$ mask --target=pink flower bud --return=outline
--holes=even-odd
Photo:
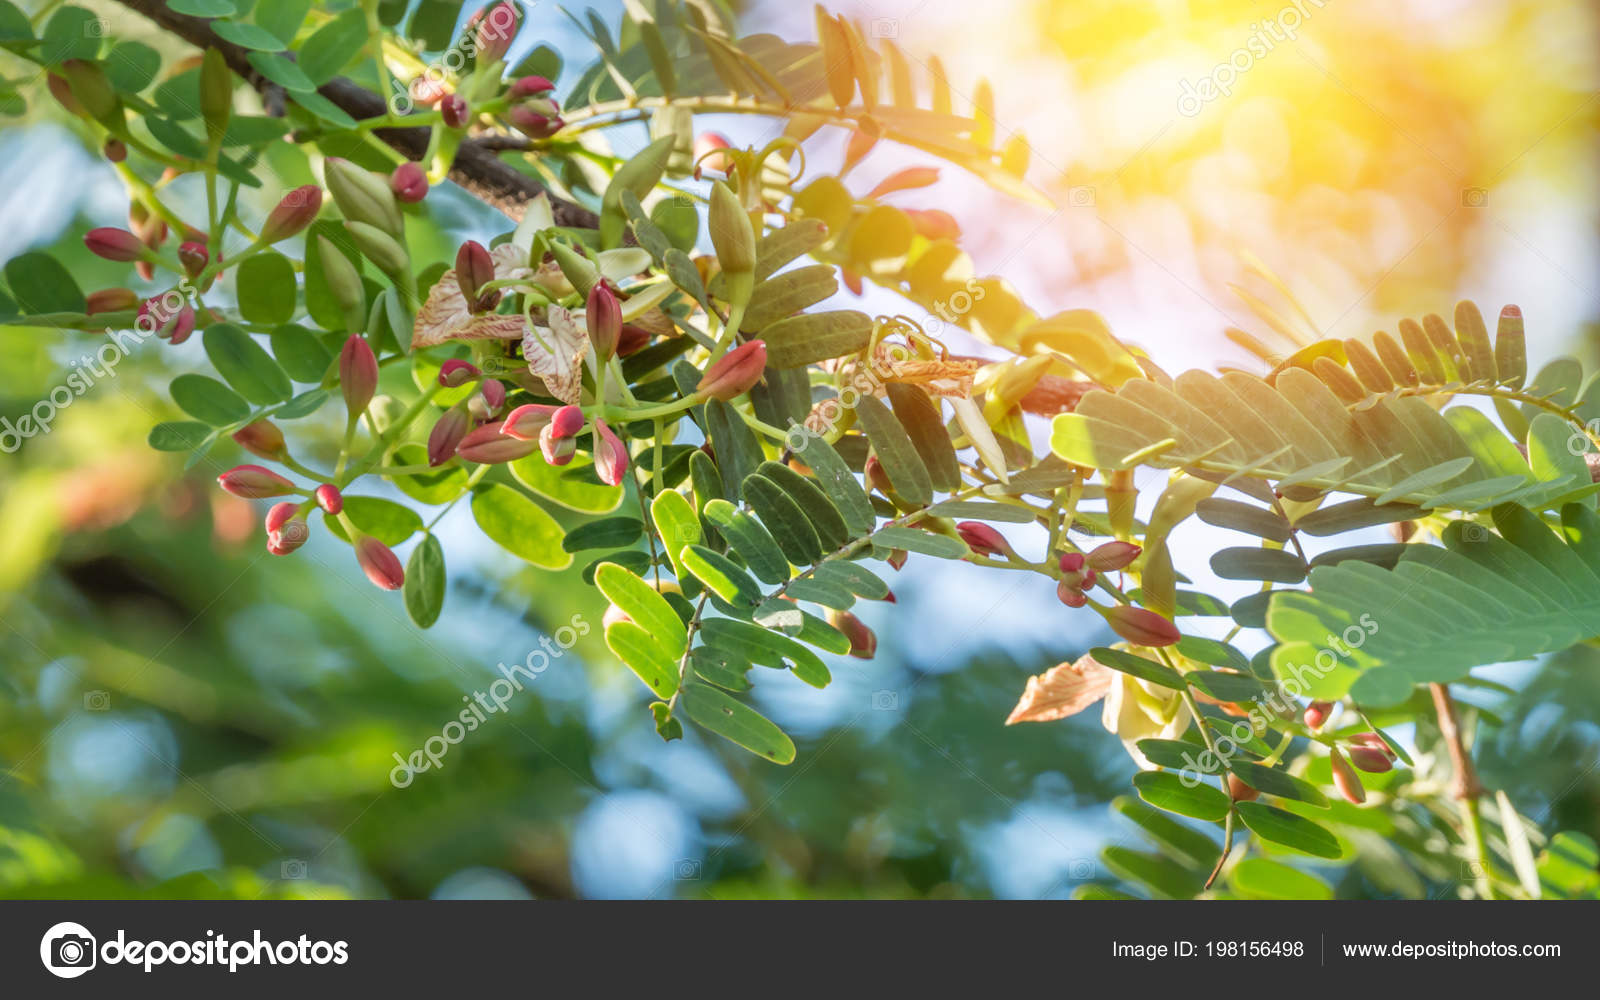
[[[589,291],[586,302],[585,316],[589,338],[597,359],[602,364],[606,363],[616,354],[621,334],[622,322],[620,305],[616,296],[604,282],[596,282]]]
[[[581,408],[574,405],[568,405],[558,408],[552,416],[551,422],[552,434],[558,437],[568,438],[574,437],[582,431],[586,423],[586,418]]]
[[[531,96],[545,94],[553,91],[555,84],[545,77],[536,75],[522,77],[515,81],[508,90],[508,96],[513,100]]]
[[[195,329],[196,323],[196,314],[192,306],[185,305],[179,312],[168,333],[164,335],[171,345],[179,345],[186,341]]]
[[[1349,758],[1356,768],[1369,773],[1384,773],[1390,771],[1393,766],[1392,759],[1383,751],[1369,746],[1351,745],[1348,749]]]
[[[1096,572],[1087,566],[1087,560],[1083,554],[1076,552],[1067,552],[1060,556],[1058,562],[1061,584],[1070,590],[1080,591],[1093,587],[1096,579]],[[1079,601],[1068,606],[1082,607],[1085,602]]]
[[[631,324],[622,324],[616,350],[616,357],[626,358],[643,349],[650,344],[653,336],[647,329]]]
[[[72,93],[70,85],[65,78],[54,73],[47,73],[47,88],[52,95],[68,113],[78,117],[86,116],[83,106]]]
[[[113,163],[120,163],[126,160],[128,151],[125,143],[121,140],[114,137],[108,137],[103,146],[103,154],[107,160]]]
[[[1305,708],[1302,718],[1305,725],[1313,731],[1320,730],[1326,723],[1334,707],[1334,703],[1329,701],[1314,701]]]
[[[956,525],[957,530],[963,540],[974,553],[986,556],[1009,555],[1012,550],[1005,538],[993,527],[977,521],[963,521]]]
[[[693,157],[698,169],[702,167],[725,175],[731,173],[733,168],[733,161],[731,157],[718,151],[730,148],[730,142],[718,132],[704,132],[695,138],[693,149]]]
[[[870,488],[875,489],[887,495],[891,492],[892,486],[880,462],[875,454],[869,454],[864,464],[863,472],[864,478]]]
[[[459,129],[464,128],[470,120],[470,108],[467,101],[460,95],[452,93],[442,99],[439,106],[443,122],[448,128]]]
[[[893,549],[886,561],[893,569],[897,571],[901,570],[908,560],[909,554],[907,550],[901,549]]]
[[[481,371],[474,365],[466,361],[457,359],[452,359],[444,362],[441,368],[439,376],[439,384],[444,387],[449,388],[457,387],[481,377]]]
[[[1227,788],[1230,798],[1236,802],[1245,802],[1254,801],[1259,797],[1260,791],[1246,784],[1235,775],[1230,772],[1227,776]]]
[[[293,482],[259,465],[247,464],[238,466],[218,476],[219,485],[230,494],[248,499],[268,498],[285,495],[294,492]]]
[[[629,465],[629,455],[623,444],[605,422],[597,417],[594,421],[594,439],[593,448],[596,473],[603,483],[612,486],[622,485]]]
[[[310,225],[320,210],[322,199],[322,190],[315,185],[305,185],[287,192],[279,203],[269,214],[259,234],[258,242],[263,245],[269,245],[296,235]]]
[[[84,237],[85,244],[92,253],[105,259],[118,262],[130,262],[140,260],[148,250],[144,243],[132,233],[116,227],[101,227],[89,231]]]
[[[729,401],[752,388],[761,378],[767,363],[767,350],[763,340],[752,340],[733,349],[708,368],[697,386],[698,391],[718,400]]]
[[[1059,558],[1058,563],[1060,569],[1063,573],[1082,572],[1086,564],[1085,556],[1078,552],[1063,552]]]
[[[847,637],[851,645],[848,655],[861,659],[873,659],[877,641],[874,632],[852,613],[831,608],[827,615],[828,623]]]
[[[1095,572],[1115,572],[1123,569],[1133,562],[1141,554],[1142,549],[1139,545],[1123,541],[1111,541],[1098,546],[1087,554],[1086,563]]]
[[[461,245],[455,258],[455,268],[457,280],[464,296],[470,303],[477,299],[482,285],[495,279],[495,270],[493,261],[489,251],[476,241],[469,240]]]
[[[467,434],[457,447],[456,452],[462,458],[479,464],[498,464],[522,458],[537,450],[537,443],[530,441],[524,441],[502,433],[503,422],[494,422],[478,427]]]
[[[404,571],[398,558],[390,548],[372,536],[362,535],[356,538],[354,545],[359,564],[371,582],[382,589],[398,591],[404,584]]]
[[[280,459],[286,454],[285,440],[281,430],[268,420],[262,419],[253,422],[233,433],[232,437],[240,446],[258,457],[274,460]]]
[[[429,466],[439,466],[455,457],[458,447],[471,429],[471,419],[465,407],[461,405],[453,406],[443,414],[431,429],[427,445]]]
[[[602,617],[602,622],[603,630],[613,624],[632,621],[632,619],[623,611],[615,605],[608,604],[607,608]]]
[[[132,290],[124,288],[110,288],[93,292],[86,296],[86,315],[135,309],[140,305],[140,298]]]
[[[1086,605],[1087,598],[1081,587],[1066,579],[1058,582],[1056,591],[1058,599],[1065,605],[1072,608],[1080,608]]]
[[[309,537],[309,528],[305,520],[291,520],[279,530],[268,533],[267,549],[270,554],[282,556],[289,554],[305,544]]]
[[[337,515],[344,509],[344,502],[340,491],[333,483],[324,483],[317,487],[314,494],[317,504],[325,511],[330,514]]]
[[[179,246],[177,253],[180,263],[183,267],[186,274],[192,277],[197,277],[209,262],[209,255],[205,244],[193,241],[186,241]]]
[[[538,404],[526,404],[511,411],[502,423],[502,433],[522,441],[537,440],[544,428],[550,425],[553,415],[564,407]]]
[[[364,412],[375,393],[379,376],[377,360],[371,348],[360,334],[353,334],[346,341],[341,351],[339,362],[341,388],[351,421]]]
[[[507,0],[502,1],[474,15],[470,23],[474,30],[474,40],[477,58],[480,65],[503,59],[520,27],[517,5]]]
[[[425,173],[419,165],[411,160],[399,165],[392,173],[390,179],[391,189],[399,201],[412,204],[421,202],[429,191],[429,184]]]
[[[298,512],[299,504],[292,502],[285,501],[273,505],[269,510],[265,519],[265,527],[268,533],[278,532]]]
[[[491,415],[497,414],[504,406],[507,396],[507,391],[503,382],[495,379],[485,379],[481,384],[480,389],[481,395],[488,412]]]
[[[1353,804],[1362,804],[1366,798],[1365,790],[1358,775],[1338,749],[1333,747],[1330,752],[1330,760],[1333,782],[1336,788],[1345,799]]]
[[[1167,618],[1147,609],[1123,605],[1117,605],[1104,612],[1108,625],[1122,638],[1136,645],[1154,647],[1173,645],[1180,640],[1181,636],[1175,624]]]
[[[541,139],[548,138],[558,132],[566,124],[560,116],[547,116],[525,107],[519,106],[511,109],[507,116],[511,123],[531,139]]]
[[[552,425],[546,425],[541,431],[538,438],[540,450],[547,463],[553,466],[563,466],[569,463],[576,451],[576,440],[572,437],[558,437],[552,433]]]

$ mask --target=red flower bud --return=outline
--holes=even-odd
[[[606,363],[616,354],[621,334],[622,322],[620,304],[616,296],[605,282],[596,282],[591,288],[587,296],[585,313],[588,335],[598,361],[602,364]]]
[[[1058,563],[1060,570],[1064,573],[1081,573],[1084,569],[1086,562],[1084,555],[1078,552],[1064,552],[1059,558]]]
[[[278,532],[298,511],[299,507],[297,503],[285,501],[273,505],[269,510],[265,519],[265,527],[268,533]]]
[[[431,430],[427,445],[429,466],[439,466],[455,457],[457,449],[470,430],[472,422],[465,406],[459,404],[444,412]]]
[[[461,95],[452,93],[442,99],[439,106],[443,122],[448,128],[459,129],[464,128],[470,120],[470,108],[467,102]]]
[[[893,549],[886,561],[893,569],[897,571],[901,570],[908,560],[909,554],[907,550],[901,549]]]
[[[875,454],[869,454],[864,464],[863,475],[869,487],[887,495],[891,492],[892,486],[880,462]]]
[[[594,440],[593,445],[595,468],[598,476],[606,485],[615,486],[623,484],[629,463],[628,451],[620,440],[603,421],[597,417],[594,422]]]
[[[344,509],[344,503],[340,490],[333,483],[324,483],[317,487],[314,494],[317,504],[327,513],[337,515]]]
[[[489,414],[494,415],[504,406],[507,396],[507,391],[503,383],[495,379],[484,379],[480,387],[481,396]]]
[[[73,94],[69,83],[65,78],[53,73],[47,73],[47,87],[54,98],[72,115],[78,117],[84,117],[86,113],[82,105]]]
[[[752,340],[733,349],[708,368],[697,386],[697,390],[712,398],[729,401],[752,388],[761,378],[767,362],[767,350],[763,340]]]
[[[108,137],[103,146],[103,154],[107,160],[113,163],[125,162],[128,151],[125,143],[121,140],[114,137]]]
[[[537,450],[537,443],[529,441],[523,441],[502,433],[503,422],[494,422],[478,427],[467,434],[457,447],[456,453],[466,460],[482,464],[498,464],[522,458]]]
[[[520,19],[517,6],[508,0],[503,1],[474,15],[470,23],[474,30],[474,40],[477,59],[480,65],[493,62],[504,57],[518,31]]]
[[[429,190],[429,184],[425,173],[419,165],[411,160],[399,165],[390,175],[390,187],[399,201],[407,203],[417,203],[423,200]]]
[[[195,329],[196,321],[196,315],[192,306],[185,305],[179,312],[169,331],[162,335],[173,345],[179,345],[186,341]]]
[[[89,231],[84,237],[85,244],[92,253],[107,260],[122,262],[131,262],[141,259],[147,251],[145,243],[132,233],[116,227],[101,227]]]
[[[193,241],[188,241],[181,244],[177,253],[180,262],[188,276],[195,277],[201,273],[209,262],[209,255],[205,244]]]
[[[1329,701],[1313,701],[1304,711],[1302,719],[1305,725],[1314,731],[1319,730],[1325,725],[1334,707],[1334,703]]]
[[[285,495],[294,492],[293,482],[259,465],[247,464],[238,466],[218,476],[219,485],[230,494],[248,499],[268,498]]]
[[[993,527],[978,521],[965,521],[957,523],[956,528],[962,539],[974,553],[985,556],[1009,555],[1012,550],[1005,538]]]
[[[547,116],[525,107],[519,106],[511,109],[507,116],[511,123],[531,139],[541,139],[548,138],[560,130],[566,124],[560,116]]]
[[[341,351],[339,362],[339,371],[342,391],[349,415],[352,421],[366,409],[375,393],[379,376],[377,360],[371,348],[360,334],[353,334],[346,341]]]
[[[545,77],[536,75],[522,77],[515,81],[508,90],[508,95],[512,100],[548,93],[554,89],[554,83]]]
[[[1336,788],[1345,799],[1353,804],[1365,803],[1366,794],[1358,775],[1337,747],[1330,750],[1330,759],[1333,782]]]
[[[287,555],[305,544],[309,537],[309,526],[305,520],[290,520],[279,530],[268,532],[267,549],[272,555]]]
[[[546,425],[539,434],[538,439],[540,450],[547,463],[554,466],[563,466],[569,463],[576,450],[576,442],[574,437],[558,437],[552,431],[553,425]]]
[[[733,162],[732,157],[717,151],[730,148],[730,142],[718,132],[703,132],[694,140],[693,153],[694,161],[698,168],[709,169],[726,175],[732,172]]]
[[[934,209],[905,209],[904,214],[909,217],[915,232],[929,240],[947,239],[954,241],[960,237],[961,230],[957,222],[949,213]]]
[[[1175,624],[1167,618],[1147,609],[1118,604],[1105,612],[1106,619],[1113,631],[1126,640],[1136,645],[1154,647],[1173,645],[1180,640],[1181,636]]]
[[[1260,795],[1259,791],[1246,784],[1230,772],[1227,776],[1227,788],[1231,799],[1237,802],[1242,801],[1246,802],[1253,801]]]
[[[1081,608],[1087,604],[1087,598],[1083,591],[1081,586],[1068,579],[1063,579],[1058,582],[1056,591],[1058,599],[1065,605],[1072,608]]]
[[[515,409],[508,414],[502,424],[502,433],[522,441],[537,440],[540,434],[551,422],[553,415],[565,407],[537,404],[526,404]]]
[[[232,438],[243,448],[259,457],[275,460],[279,459],[286,453],[285,440],[281,430],[268,420],[262,419],[253,422],[233,433]]]
[[[93,292],[86,296],[86,315],[135,309],[141,304],[137,294],[127,288],[110,288]]]
[[[269,245],[296,235],[310,225],[320,210],[322,199],[322,190],[315,185],[305,185],[287,192],[277,205],[269,214],[260,231],[258,242],[263,245]]]
[[[481,377],[481,371],[474,365],[466,361],[457,359],[452,359],[444,362],[441,368],[439,376],[439,384],[444,387],[451,388],[459,386]]]
[[[875,653],[877,640],[873,631],[850,612],[830,609],[827,615],[828,623],[847,637],[851,645],[848,655],[862,659],[872,659]]]
[[[1353,745],[1348,748],[1349,758],[1356,768],[1369,773],[1384,773],[1390,771],[1393,766],[1392,759],[1383,751],[1369,746]]]
[[[1111,541],[1098,546],[1087,554],[1086,563],[1095,572],[1115,572],[1123,569],[1134,561],[1141,554],[1142,549],[1139,545],[1123,541]]]
[[[643,328],[632,324],[622,324],[616,350],[616,356],[626,358],[648,346],[652,339],[652,334]]]
[[[456,256],[455,265],[456,277],[464,296],[470,303],[477,299],[482,285],[495,279],[495,270],[493,261],[489,251],[478,242],[469,240],[461,245]]]
[[[398,591],[404,584],[404,571],[398,558],[386,545],[371,536],[361,535],[355,539],[354,546],[359,564],[371,582],[382,589]]]

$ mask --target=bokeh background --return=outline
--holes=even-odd
[[[702,734],[665,746],[655,737],[639,683],[605,653],[595,628],[496,716],[403,790],[390,785],[390,768],[456,716],[463,693],[482,687],[577,615],[598,626],[602,609],[573,574],[538,574],[481,539],[463,510],[440,523],[452,577],[443,621],[426,634],[411,627],[397,599],[369,587],[340,543],[322,536],[288,559],[266,556],[256,506],[219,493],[211,477],[241,458],[221,449],[191,471],[144,445],[149,426],[173,416],[162,392],[174,373],[204,364],[196,341],[186,350],[150,345],[60,414],[51,433],[0,459],[0,894],[15,896],[698,897],[1061,897],[1105,875],[1095,854],[1129,833],[1105,806],[1134,768],[1094,711],[1060,724],[1002,727],[1027,677],[1108,638],[1057,603],[1046,581],[914,558],[893,581],[899,603],[862,609],[880,639],[874,661],[838,661],[826,692],[763,677],[758,704],[797,738],[797,763],[778,769]],[[1222,331],[1267,332],[1240,289],[1322,336],[1360,336],[1471,296],[1489,311],[1514,301],[1527,313],[1532,363],[1570,352],[1593,366],[1600,283],[1595,125],[1600,121],[1600,16],[1587,0],[1072,1],[882,0],[845,5],[873,35],[890,35],[924,70],[937,52],[960,102],[986,77],[995,90],[1000,138],[1021,131],[1033,148],[1029,179],[1056,207],[1021,206],[952,171],[903,203],[952,212],[981,271],[1006,276],[1038,312],[1091,307],[1169,368],[1253,363]],[[1502,671],[1509,693],[1476,692],[1483,777],[1546,827],[1600,833],[1600,655],[1584,649]],[[124,281],[122,270],[82,251],[81,233],[125,217],[121,184],[20,65],[0,54],[29,110],[0,122],[0,257],[46,247],[69,261],[85,289]],[[97,344],[94,335],[0,326],[0,415],[22,414]],[[464,237],[487,239],[507,225],[448,187],[430,196],[431,224],[410,226],[416,260],[444,259]],[[1437,890],[1371,859],[1323,872],[1345,896],[1421,894]],[[568,53],[568,84],[586,60],[585,44],[552,2],[533,6],[518,47],[546,41]],[[742,10],[745,30],[811,37],[808,7],[756,0]],[[918,156],[882,148],[850,175],[858,191]],[[113,4],[100,4],[117,33],[183,53]],[[775,135],[771,122],[705,120],[742,144]],[[1283,278],[1304,315],[1248,265],[1253,258]],[[820,136],[810,156],[836,165],[840,141]],[[902,304],[869,293],[868,308],[903,311]]]

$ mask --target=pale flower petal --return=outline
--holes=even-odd
[[[570,312],[560,306],[550,306],[547,312],[549,327],[530,327],[523,337],[522,348],[531,372],[541,378],[549,392],[556,398],[573,405],[580,404],[583,365],[590,348],[586,333]]]
[[[596,267],[602,276],[616,282],[644,271],[651,265],[652,259],[649,253],[639,247],[630,247],[601,251],[597,254]]]
[[[1059,664],[1042,674],[1029,678],[1023,695],[1006,720],[1006,725],[1029,721],[1051,721],[1077,714],[1105,696],[1111,686],[1114,672],[1085,654],[1075,662]]]

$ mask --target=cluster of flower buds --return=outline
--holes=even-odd
[[[555,85],[543,76],[526,76],[514,81],[506,95],[515,103],[507,114],[512,124],[532,139],[545,139],[557,133],[566,124],[561,116],[559,102],[551,95]]]
[[[1086,591],[1095,585],[1096,571],[1089,566],[1084,554],[1076,552],[1066,552],[1059,557],[1058,564],[1060,575],[1057,587],[1057,595],[1059,600],[1068,607],[1081,608],[1087,604]]]
[[[296,516],[300,513],[300,505],[287,501],[274,504],[267,513],[265,524],[268,538],[267,549],[272,555],[287,555],[302,546],[309,537],[309,527],[305,519]]]
[[[848,611],[829,609],[827,613],[827,622],[850,640],[849,656],[861,659],[870,659],[874,658],[877,642],[875,633],[856,616]]]
[[[182,344],[189,338],[196,326],[197,319],[193,306],[186,302],[175,310],[168,308],[163,296],[144,300],[138,308],[135,326],[142,331],[154,332],[159,338],[167,340],[174,345]]]
[[[1330,748],[1330,762],[1334,786],[1346,800],[1354,804],[1362,804],[1367,796],[1357,770],[1376,774],[1391,771],[1397,755],[1376,732],[1366,732],[1352,736],[1343,751],[1337,746]]]

